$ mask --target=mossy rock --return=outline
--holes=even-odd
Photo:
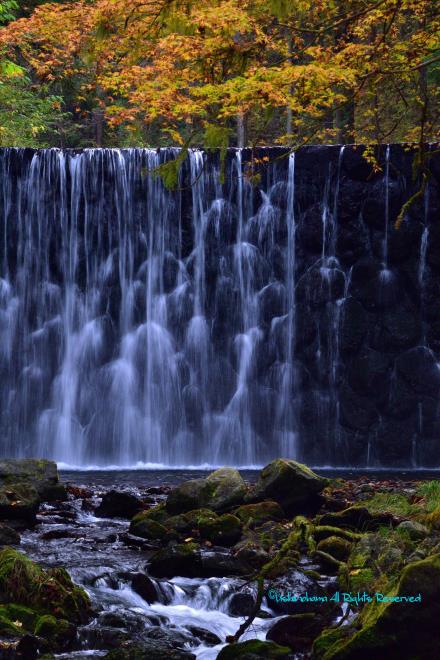
[[[271,551],[275,548],[280,547],[283,542],[289,537],[289,531],[282,524],[270,521],[264,523],[254,530],[254,534],[262,548],[267,551]],[[291,534],[290,536],[291,540],[293,537]],[[294,549],[293,544],[291,549]]]
[[[317,550],[324,552],[330,555],[336,559],[340,561],[346,561],[350,555],[352,544],[348,541],[338,536],[329,536],[319,542],[317,546]]]
[[[199,479],[189,480],[181,484],[171,491],[171,492],[168,496],[166,504],[166,510],[169,516],[183,513],[205,506],[206,479],[200,478]]]
[[[206,480],[207,484],[207,500],[204,506],[215,511],[221,512],[238,505],[242,503],[247,490],[246,485],[237,469],[230,468],[222,468],[215,471],[208,476]]]
[[[207,508],[220,513],[242,503],[246,492],[246,486],[239,472],[232,468],[222,468],[213,472],[206,478],[187,481],[176,487],[169,495],[166,504],[166,509],[170,515],[175,515],[199,508]]]
[[[40,502],[47,501],[63,500],[67,499],[67,492],[65,486],[59,482],[59,477],[56,463],[45,459],[2,459],[0,463],[0,515],[4,518],[13,519],[22,518],[27,520],[34,517],[34,513]]]
[[[203,516],[198,519],[198,527],[200,536],[214,544],[229,546],[237,543],[241,536],[241,522],[237,516],[230,514],[225,514],[218,516],[212,514],[209,516]]]
[[[247,524],[254,527],[262,524],[266,522],[282,520],[285,516],[284,512],[278,503],[274,501],[259,502],[261,503],[243,505],[234,511],[234,514],[240,519],[243,524]]]
[[[64,619],[74,623],[79,623],[87,621],[91,613],[91,608],[89,598],[84,590],[74,585],[67,571],[61,568],[45,570],[21,553],[11,548],[6,548],[0,552],[0,596],[2,600],[29,607],[42,614],[51,614],[57,618]]]
[[[175,516],[170,517],[163,523],[169,532],[174,532],[178,535],[186,535],[190,534],[194,531],[198,530],[199,522],[200,519],[208,517],[214,517],[217,515],[210,510],[205,508],[192,510]]]
[[[397,526],[396,531],[400,533],[404,533],[410,540],[417,541],[421,540],[428,536],[429,532],[428,528],[424,525],[416,521],[408,520],[402,522]]]
[[[166,510],[165,503],[160,504],[155,506],[150,508],[151,509],[144,510],[138,513],[132,518],[130,528],[133,525],[146,519],[153,520],[162,524],[170,517]]]
[[[160,523],[150,518],[145,518],[134,523],[132,522],[130,526],[130,533],[145,539],[155,541],[164,539],[167,535],[168,531],[166,527]]]
[[[439,506],[427,516],[426,521],[432,530],[436,530],[436,531],[440,530],[440,506]]]
[[[440,553],[410,564],[403,570],[398,584],[385,595],[389,602],[379,602],[375,600],[364,607],[358,620],[362,627],[347,639],[339,639],[329,645],[325,652],[317,657],[327,660],[366,660],[372,657],[395,658],[429,658],[440,657],[440,639],[437,633],[440,614]],[[409,597],[417,598],[419,593],[421,598],[420,602],[403,602],[402,599]]]
[[[254,660],[263,659],[270,660],[288,655],[291,650],[287,647],[281,646],[273,642],[252,639],[241,643],[231,644],[224,647],[217,656],[217,660],[234,660],[241,657],[244,660]]]
[[[149,571],[154,577],[172,577],[176,576],[195,577],[199,577],[201,570],[201,559],[199,547],[196,543],[187,543],[185,544],[177,544],[163,549],[153,555],[150,560]]]
[[[319,526],[329,526],[364,531],[373,531],[382,526],[391,526],[397,524],[393,515],[388,513],[371,513],[365,506],[353,506],[338,512],[327,513],[317,518],[317,522]]]
[[[34,629],[35,623],[39,615],[31,608],[13,603],[8,603],[10,604],[0,606],[0,615],[4,618],[10,619],[11,621],[18,622],[21,624],[22,629],[29,631],[33,631]]]
[[[21,626],[19,621],[14,621],[5,616],[0,611],[0,636],[8,638],[13,638],[22,636],[25,632]]]
[[[353,633],[353,629],[348,626],[343,626],[341,627],[325,629],[315,640],[313,644],[313,654],[312,656],[314,660],[328,660],[330,656],[328,654],[330,650],[335,651],[339,645],[343,644]]]
[[[266,500],[276,501],[287,513],[296,511],[310,503],[325,487],[327,480],[317,475],[306,466],[295,461],[286,459],[276,459],[266,466],[261,472],[254,488],[246,499],[250,502]]]
[[[56,650],[63,650],[75,640],[76,634],[76,626],[63,619],[57,619],[51,615],[43,615],[38,618],[35,626],[34,633],[36,636],[45,638],[48,642],[51,649]]]
[[[337,536],[341,538],[345,539],[350,542],[355,542],[361,539],[363,535],[359,533],[354,532],[347,529],[343,529],[338,527],[327,525],[318,525],[313,528],[313,536],[316,542],[318,543],[322,540],[327,538],[331,536]]]
[[[247,564],[255,570],[260,568],[266,564],[271,558],[270,554],[264,549],[255,535],[250,535],[246,531],[242,538],[232,549],[235,557]]]

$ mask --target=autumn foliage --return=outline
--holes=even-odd
[[[298,146],[307,142],[343,142],[430,141],[439,137],[440,19],[436,0],[221,0],[186,1],[180,0],[85,0],[37,5],[30,15],[6,23],[0,30],[0,46],[3,62],[1,85],[9,85],[12,65],[16,76],[26,76],[37,95],[58,99],[64,119],[51,127],[53,142],[75,146],[102,144],[126,145],[203,144],[218,146],[236,142],[237,124],[248,144],[277,143]]]

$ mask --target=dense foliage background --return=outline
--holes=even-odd
[[[0,146],[157,146],[173,144],[224,147],[230,145],[285,144],[295,147],[308,142],[325,143],[406,141],[423,143],[439,137],[440,23],[438,0],[143,0],[70,0],[48,3],[5,0],[0,3]]]

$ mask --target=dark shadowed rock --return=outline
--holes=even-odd
[[[341,421],[344,426],[357,430],[369,429],[378,419],[378,413],[374,403],[368,396],[357,394],[347,385],[342,388],[340,395],[340,409]]]
[[[249,616],[254,609],[256,601],[255,593],[249,588],[243,588],[242,590],[232,595],[229,601],[228,609],[231,616]]]
[[[319,525],[354,529],[363,531],[370,530],[374,530],[383,525],[388,526],[398,524],[393,515],[385,512],[381,513],[370,513],[366,507],[358,506],[353,506],[339,512],[324,514],[319,517]]]
[[[111,490],[102,497],[102,502],[95,511],[95,515],[99,517],[112,517],[131,518],[137,514],[142,508],[142,502],[139,498],[132,494],[124,492],[119,492],[115,490]]]
[[[196,626],[186,626],[191,633],[193,635],[200,640],[200,641],[208,646],[215,646],[222,643],[222,641],[216,634],[212,632],[207,629]]]
[[[325,618],[313,613],[305,613],[288,616],[278,620],[269,630],[266,635],[266,639],[274,642],[280,645],[289,647],[292,651],[299,652],[304,651],[311,647],[313,641],[320,633],[326,625]]]
[[[252,639],[244,642],[227,645],[222,649],[217,657],[217,660],[233,660],[237,659],[248,660],[258,660],[262,659],[269,660],[287,656],[290,651],[287,647],[283,647],[273,642],[256,640]]]
[[[396,361],[396,370],[415,393],[420,394],[437,395],[440,388],[440,370],[434,355],[431,350],[423,346],[419,346],[399,356]]]
[[[0,524],[0,546],[15,545],[19,544],[21,539],[20,538],[20,534],[14,529],[4,524]]]
[[[356,352],[360,347],[368,331],[370,319],[367,313],[359,302],[352,297],[348,297],[342,303],[340,312],[341,316],[340,329],[340,349],[343,354],[351,354]]]
[[[132,578],[131,585],[133,590],[145,600],[149,604],[156,602],[160,600],[158,590],[155,582],[144,573],[136,573]]]

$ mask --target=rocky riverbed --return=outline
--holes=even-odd
[[[91,477],[60,482],[55,465],[47,461],[0,461],[0,625],[0,658],[46,658],[105,657],[111,660],[171,659],[288,658],[340,659],[440,657],[440,645],[436,632],[440,606],[440,482],[363,477],[329,480],[292,461],[277,460],[254,476],[226,468],[180,483],[177,475],[164,476],[153,485],[114,478],[114,483]],[[378,603],[375,594],[381,593],[390,601]],[[402,598],[419,596],[421,601],[406,602]]]

